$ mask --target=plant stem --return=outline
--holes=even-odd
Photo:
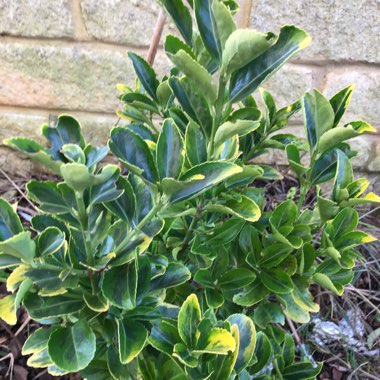
[[[90,232],[89,234],[88,227],[88,215],[84,201],[83,196],[83,192],[75,192],[75,195],[79,213],[79,220],[81,225],[83,238],[84,239],[85,247],[87,262],[88,265],[93,266],[94,262],[94,259],[92,254],[91,239]]]
[[[166,19],[166,14],[163,9],[160,9],[155,28],[150,44],[150,45],[147,57],[147,61],[151,66],[154,62],[155,58],[158,48],[158,47],[162,34]]]
[[[298,208],[298,212],[300,212],[305,200],[307,194],[309,190],[309,186],[304,185],[306,184],[301,184],[300,193],[300,199],[299,197],[297,208]]]

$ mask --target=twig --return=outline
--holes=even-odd
[[[147,62],[151,65],[153,64],[155,59],[159,44],[162,34],[166,19],[166,15],[163,9],[160,9],[154,32],[151,41],[147,57]]]
[[[241,8],[239,12],[239,20],[238,22],[239,28],[248,28],[250,23],[250,18],[252,9],[253,1],[251,0],[240,0],[241,6]]]
[[[299,346],[303,345],[302,344],[302,342],[298,333],[292,321],[289,317],[285,316],[287,323],[289,326],[296,341]]]
[[[16,332],[15,335],[16,338],[22,331],[25,327],[30,321],[31,320],[30,316],[28,316]]]
[[[27,198],[25,194],[20,188],[6,173],[1,167],[0,170],[0,171],[3,176],[7,179],[18,192],[22,197],[23,198],[29,203],[34,210],[36,210],[36,208],[34,204]]]

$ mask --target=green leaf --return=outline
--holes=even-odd
[[[276,296],[280,301],[280,302],[284,304],[285,308],[284,312],[289,318],[298,323],[307,323],[310,321],[310,317],[309,313],[295,302],[294,295],[291,293],[287,294],[280,294],[282,295],[277,294]]]
[[[247,307],[252,306],[256,304],[262,300],[269,293],[266,287],[262,283],[258,277],[256,280],[245,288],[244,288],[242,292],[238,293],[233,296],[233,302],[238,305]]]
[[[69,162],[84,164],[86,163],[86,160],[85,155],[82,149],[78,145],[74,144],[65,144],[64,146],[63,144],[61,151],[62,153]]]
[[[49,338],[52,333],[59,327],[57,326],[53,326],[48,328],[40,328],[33,332],[27,339],[24,344],[22,348],[22,355],[29,355],[40,351],[47,347]]]
[[[188,268],[179,262],[175,262],[169,264],[164,274],[153,279],[150,285],[150,290],[167,289],[165,288],[175,287],[184,283],[191,278],[191,274]]]
[[[173,354],[174,357],[178,358],[179,361],[188,367],[195,368],[199,364],[197,358],[193,356],[191,352],[185,344],[181,343],[177,343],[174,347]]]
[[[130,319],[124,320],[117,320],[118,332],[118,338],[119,356],[121,364],[127,364],[131,362],[135,357],[137,357],[144,347],[146,342],[148,338],[148,332],[144,325],[138,322],[134,321]]]
[[[338,289],[327,275],[322,273],[314,273],[313,277],[312,278],[314,283],[315,283],[331,291],[335,294],[341,296],[343,293],[343,289]]]
[[[185,200],[195,196],[199,195],[234,174],[241,172],[242,170],[239,166],[225,162],[207,162],[194,167],[183,174],[178,181],[170,179],[164,179],[162,182],[162,189],[166,194],[171,196],[171,200],[173,203]]]
[[[36,246],[35,242],[32,240],[30,231],[26,231],[12,237],[7,240],[0,242],[0,251],[4,254],[8,255],[21,260],[26,263],[32,263],[35,256]]]
[[[234,351],[226,355],[220,355],[216,357],[214,363],[213,361],[213,366],[214,370],[211,375],[210,379],[215,380],[228,380],[233,370],[238,356],[239,350],[235,349]],[[231,327],[231,333],[234,339],[235,339],[236,347],[239,347],[239,330],[237,324],[233,324]]]
[[[201,311],[197,296],[191,293],[182,305],[179,312],[178,319],[178,332],[182,340],[188,348],[193,349],[196,345],[200,334],[198,330],[198,327],[201,320]]]
[[[209,106],[203,94],[195,87],[191,83],[189,79],[185,77],[180,79],[172,76],[169,80],[170,86],[176,98],[186,114],[194,121],[201,126],[203,131],[206,136],[210,136],[212,125],[212,118]]]
[[[255,355],[257,357],[257,361],[250,369],[250,373],[255,374],[262,370],[267,364],[272,356],[272,347],[267,335],[260,331],[257,334],[256,340]]]
[[[158,175],[154,160],[147,143],[139,136],[127,128],[121,127],[112,128],[109,144],[111,150],[129,170],[145,179],[149,182],[155,184],[158,180]]]
[[[69,295],[60,295],[49,297],[41,297],[34,294],[28,294],[24,300],[24,305],[28,312],[31,318],[36,319],[45,319],[49,318],[62,316],[80,311],[84,307],[83,298],[75,298]]]
[[[267,289],[276,294],[285,294],[290,293],[293,289],[293,285],[292,281],[290,277],[286,272],[279,269],[267,269],[260,272],[260,279],[263,283]]]
[[[344,235],[345,233],[353,231],[357,227],[358,223],[358,213],[354,209],[347,207],[340,211],[335,217],[331,223],[333,227],[333,234],[329,237],[333,240],[338,239]]]
[[[218,246],[227,244],[231,242],[238,235],[245,224],[245,221],[240,219],[232,218],[220,224],[214,229],[212,234],[208,236],[206,240],[205,239],[205,244],[211,246]]]
[[[282,375],[285,380],[295,380],[314,379],[320,372],[322,368],[322,363],[318,363],[316,367],[310,362],[303,362],[299,363],[295,363],[287,367],[282,371]]]
[[[219,290],[212,287],[210,288],[205,289],[205,296],[207,305],[211,308],[218,308],[222,306],[224,302],[224,298],[222,294]]]
[[[177,178],[181,172],[184,160],[184,154],[183,141],[180,132],[171,119],[166,119],[164,123],[157,143],[156,158],[156,162],[160,179],[169,177],[172,178]]]
[[[117,189],[123,191],[123,194],[116,199],[105,203],[105,207],[109,210],[115,215],[122,220],[126,222],[130,222],[134,215],[136,207],[136,197],[134,193],[133,189],[129,181],[127,181],[124,177],[120,176],[117,181]]]
[[[192,26],[192,22],[191,15],[187,7],[183,4],[182,0],[161,0],[162,4],[171,17],[176,26],[188,45],[192,45],[192,33],[193,35]]]
[[[150,335],[148,340],[150,345],[159,351],[172,356],[173,350],[175,345],[181,341],[181,339],[178,333],[176,325],[170,321],[165,319],[163,319],[158,322],[154,324]]]
[[[231,15],[225,6],[218,1],[210,0],[195,0],[194,2],[195,16],[200,34],[205,47],[214,59],[221,60],[222,54],[226,41],[229,36],[236,28]]]
[[[236,362],[234,366],[236,373],[239,373],[248,366],[251,360],[254,353],[256,342],[256,332],[254,324],[250,318],[242,314],[233,314],[227,318],[231,325],[232,326],[237,325],[239,333],[239,339],[238,354]]]
[[[335,176],[337,164],[338,154],[339,149],[333,149],[328,151],[321,155],[312,166],[310,177],[312,184],[320,184],[329,180]]]
[[[228,271],[224,274],[221,277],[218,281],[218,285],[223,289],[228,290],[232,290],[241,288],[247,286],[255,280],[256,276],[251,270],[244,268],[235,268],[237,269],[232,269]]]
[[[64,180],[69,187],[74,191],[83,192],[87,188],[91,186],[92,182],[92,178],[93,178],[88,169],[84,164],[70,163],[69,164],[65,164],[61,166],[60,171],[61,169],[61,175]]]
[[[319,305],[313,302],[313,298],[309,291],[309,284],[307,280],[303,278],[293,278],[294,289],[293,294],[293,299],[300,307],[309,312],[319,312]]]
[[[245,196],[241,195],[239,200],[232,199],[225,202],[225,204],[208,204],[205,208],[210,211],[214,211],[236,216],[250,222],[255,222],[259,220],[261,216],[261,211],[258,205],[254,201],[249,198]]]
[[[55,173],[58,174],[60,173],[60,167],[63,162],[53,160],[49,153],[47,149],[42,146],[35,141],[31,139],[20,137],[17,137],[4,140],[4,144],[15,150],[22,153],[50,169]]]
[[[6,240],[22,232],[23,228],[20,220],[17,214],[11,205],[4,199],[0,198],[0,241]]]
[[[242,120],[237,120],[233,122],[228,121],[219,126],[216,132],[215,137],[214,143],[217,148],[220,145],[237,134],[240,137],[248,134],[256,130],[260,125],[260,121]]]
[[[193,57],[184,50],[180,50],[174,54],[169,53],[168,55],[170,59],[179,70],[188,77],[199,90],[211,103],[215,102],[217,95],[217,91],[215,86],[212,82],[212,77],[205,68],[198,63]]]
[[[315,147],[323,135],[333,127],[334,121],[334,111],[329,101],[318,91],[314,89],[314,96],[309,93],[305,94],[302,100],[302,106],[304,118],[309,144],[312,149]],[[320,151],[319,147],[318,151]]]
[[[94,358],[96,346],[96,340],[95,335],[85,320],[80,320],[70,327],[63,328],[59,328],[51,334],[48,344],[48,354],[52,361],[60,368],[66,371],[75,372],[80,370],[86,368],[93,358]]]
[[[279,304],[268,302],[261,302],[255,310],[254,313],[254,320],[255,324],[259,326],[260,328],[265,329],[268,324],[275,323],[279,324],[284,325],[285,321],[284,314]]]
[[[258,57],[271,47],[276,40],[276,37],[270,33],[263,34],[254,30],[244,29],[238,29],[231,34],[227,40],[223,52],[221,71],[229,75],[240,69]]]
[[[230,11],[223,2],[213,0],[211,5],[212,9],[212,20],[214,24],[213,30],[215,34],[219,52],[219,57],[221,61],[223,53],[224,48],[225,49],[226,42],[231,34],[236,30],[236,26],[234,20]]]
[[[186,155],[192,166],[198,165],[207,161],[207,147],[205,138],[200,127],[194,122],[190,121],[186,129],[185,140],[186,151]]]
[[[136,307],[137,276],[137,268],[136,259],[130,263],[122,266],[113,267],[104,274],[102,285],[102,291],[104,295],[109,301],[113,305],[123,308],[125,310],[130,310]]]
[[[277,42],[263,53],[233,74],[230,84],[230,100],[233,102],[238,102],[253,92],[267,79],[272,75],[289,59],[300,50],[306,47],[310,42],[310,37],[304,31],[293,26],[284,26],[281,30]]]
[[[17,310],[16,299],[17,295],[16,294],[12,294],[4,297],[0,299],[0,318],[10,325],[15,325],[17,322]]]
[[[147,93],[155,100],[157,100],[156,93],[159,83],[157,79],[156,74],[153,69],[143,58],[136,54],[128,51],[128,55],[131,60],[135,70],[136,74]]]
[[[325,131],[319,138],[316,150],[319,154],[321,154],[330,149],[334,147],[340,143],[347,140],[361,135],[365,133],[375,133],[376,129],[369,124],[365,122],[361,121],[356,121],[344,126],[339,126],[329,130]]]
[[[28,194],[28,198],[40,204],[40,209],[45,212],[52,214],[61,214],[70,212],[70,207],[66,204],[65,200],[60,192],[56,183],[52,181],[39,182],[37,181],[30,181],[26,186]]]
[[[50,127],[47,125],[42,126],[42,134],[50,141],[52,146],[49,150],[51,155],[54,160],[62,160],[64,157],[61,152],[62,147],[67,144],[73,144],[78,145],[82,148],[84,148],[84,142],[83,138],[81,134],[81,126],[79,122],[73,117],[69,115],[59,115],[56,127]]]
[[[211,330],[203,331],[201,329],[201,336],[196,349],[192,352],[195,354],[203,354],[205,353],[221,355],[226,355],[230,352],[233,352],[236,348],[236,342],[231,333],[224,329],[216,327],[211,328]]]
[[[337,93],[330,99],[330,103],[333,109],[335,114],[333,128],[335,128],[339,123],[349,105],[355,86],[351,85],[341,90]]]
[[[65,241],[65,234],[56,227],[49,227],[44,230],[38,238],[38,249],[40,256],[44,257],[53,254],[59,250],[63,245]]]

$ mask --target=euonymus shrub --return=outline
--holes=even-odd
[[[164,48],[174,67],[161,81],[144,59],[129,52],[138,80],[137,88],[119,85],[124,106],[117,114],[128,123],[111,129],[108,146],[96,147],[84,140],[78,120],[66,115],[59,116],[56,127],[43,126],[42,133],[48,141],[48,149],[25,137],[6,140],[7,145],[41,163],[61,177],[61,181],[29,181],[26,195],[38,206],[39,214],[33,217],[29,228],[25,230],[13,207],[4,200],[0,200],[0,267],[5,270],[7,289],[11,294],[0,300],[0,317],[10,324],[15,324],[21,304],[41,327],[30,335],[23,348],[29,366],[46,367],[53,376],[78,371],[87,379],[248,379],[310,379],[316,377],[322,367],[296,351],[292,337],[284,327],[285,316],[298,323],[306,323],[319,308],[309,290],[316,284],[340,296],[353,277],[353,268],[359,256],[356,246],[375,240],[358,229],[357,205],[380,200],[373,192],[362,196],[369,184],[365,178],[354,179],[350,159],[355,155],[346,141],[374,128],[362,120],[343,125],[340,121],[349,103],[353,88],[345,88],[329,100],[316,90],[286,107],[278,109],[270,93],[261,89],[263,107],[259,108],[252,93],[290,58],[310,42],[309,35],[294,26],[284,26],[278,35],[237,29],[232,17],[237,5],[232,1],[193,0],[185,7],[181,1],[161,0],[183,37],[167,36]],[[300,194],[270,209],[266,208],[264,188],[255,187],[255,179],[278,180],[282,176],[272,167],[255,163],[255,159],[269,149],[283,149],[300,184]],[[307,141],[281,131],[293,115],[302,111]],[[304,201],[309,191],[316,188],[318,196],[311,208],[305,208]],[[110,151],[120,164],[101,164]],[[332,181],[330,193],[323,194],[319,185]]]

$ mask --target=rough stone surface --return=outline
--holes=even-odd
[[[53,109],[76,110],[103,112],[113,112],[120,104],[117,95],[116,84],[122,82],[133,86],[135,75],[131,64],[124,52],[114,49],[95,48],[93,44],[76,46],[45,43],[45,45],[17,43],[2,43],[0,47],[0,76],[2,80],[0,84],[0,104],[7,105]],[[157,62],[158,71],[165,69],[168,61],[161,61],[158,55]]]
[[[73,37],[74,33],[74,23],[71,11],[71,0],[0,0],[0,34],[20,36],[39,37]]]
[[[98,40],[107,41],[136,46],[148,46],[150,42],[155,26],[159,9],[157,2],[150,0],[103,0],[99,1],[95,0],[82,0],[81,5],[84,23],[87,31],[90,36]],[[169,32],[172,33],[176,30],[173,25],[167,23],[164,33],[164,35]]]
[[[297,65],[287,64],[270,78],[268,81],[263,83],[262,87],[271,92],[274,97],[276,104],[279,108],[290,104],[299,98],[307,91],[313,88],[316,78],[317,73],[316,69],[301,65]]]
[[[369,122],[375,126],[380,126],[380,68],[372,69],[363,66],[359,66],[356,68],[348,67],[341,69],[337,69],[327,73],[326,78],[326,83],[324,92],[328,95],[331,96],[344,87],[351,84],[355,84],[355,90],[349,107],[343,121],[349,122],[350,121],[361,119]]]
[[[306,58],[337,61],[344,60],[351,60],[373,62],[380,62],[380,45],[378,41],[380,30],[380,2],[376,0],[300,0],[296,1],[292,0],[271,1],[265,0],[256,0],[254,4],[251,21],[251,26],[261,31],[278,31],[280,26],[286,24],[294,24],[304,28],[313,38],[312,45],[298,55],[302,60]]]
[[[40,134],[42,124],[47,124],[54,125],[54,118],[60,114],[58,113],[34,112],[14,112],[10,111],[0,111],[0,167],[11,175],[27,175],[32,174],[33,170],[41,170],[42,168],[20,154],[7,148],[2,145],[2,141],[6,138],[17,136],[21,136],[35,139],[43,144],[47,141]],[[73,112],[71,114],[77,118],[81,123],[83,129],[83,133],[87,141],[98,146],[106,143],[110,130],[117,120],[117,116],[97,114],[88,114]]]

